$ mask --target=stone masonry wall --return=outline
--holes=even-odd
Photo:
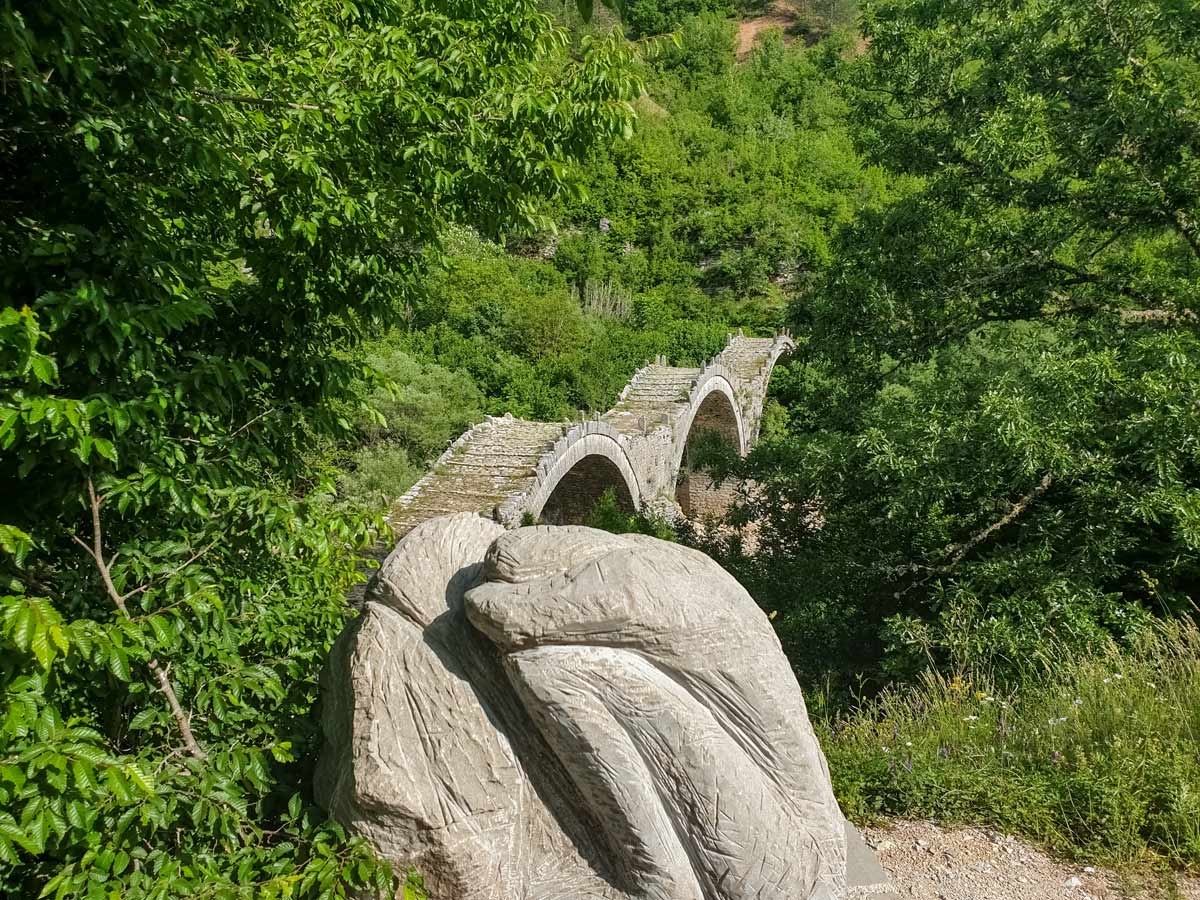
[[[682,475],[677,488],[677,499],[683,516],[689,519],[702,521],[711,518],[722,518],[738,500],[740,483],[737,479],[727,479],[717,488],[705,473],[689,472]]]

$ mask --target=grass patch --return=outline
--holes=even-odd
[[[812,705],[839,799],[847,816],[862,821],[892,815],[929,817],[952,823],[984,824],[1034,839],[1066,855],[1116,866],[1155,859],[1177,867],[1200,869],[1200,629],[1191,621],[1160,624],[1126,649],[1114,645],[1089,658],[1061,657],[1043,677],[1001,697],[987,678],[949,677],[930,672],[913,688],[887,691],[849,713],[833,714],[819,694]]]
[[[671,523],[665,520],[646,513],[629,513],[622,508],[613,489],[609,488],[605,491],[589,513],[586,522],[587,526],[618,534],[643,534],[669,541],[677,541],[677,535]]]
[[[367,446],[355,451],[345,464],[340,479],[340,492],[345,499],[359,502],[372,508],[385,509],[413,485],[423,474],[422,468],[411,460],[405,447],[390,443],[381,443]]]

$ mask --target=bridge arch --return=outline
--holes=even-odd
[[[614,490],[618,502],[625,511],[632,513],[642,508],[643,499],[640,481],[616,429],[601,422],[590,422],[570,434],[539,462],[537,481],[517,503],[521,516],[528,515],[551,524],[581,524],[604,493],[610,489]]]
[[[769,385],[775,366],[783,357],[791,355],[795,350],[795,346],[791,339],[775,341],[770,353],[763,362],[749,395],[750,399],[749,407],[746,411],[747,429],[747,437],[751,445],[757,442],[760,435],[764,409],[767,400]]]
[[[701,373],[690,395],[688,404],[675,432],[673,465],[674,499],[685,518],[696,519],[708,515],[723,515],[734,502],[735,483],[716,488],[704,473],[691,473],[689,463],[689,453],[694,439],[704,434],[716,434],[722,442],[742,456],[749,450],[749,438],[743,414],[730,373],[719,365],[711,365]]]
[[[727,373],[714,365],[700,377],[691,393],[685,414],[679,420],[676,431],[672,471],[678,474],[685,461],[689,442],[694,435],[704,431],[715,432],[741,455],[746,455],[750,442],[743,416],[731,379]]]

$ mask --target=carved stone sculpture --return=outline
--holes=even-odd
[[[632,900],[830,900],[844,896],[846,868],[844,823],[797,684],[767,619],[733,578],[702,553],[640,535],[617,536],[583,527],[532,527],[509,531],[473,514],[430,520],[410,532],[385,561],[360,616],[335,645],[324,683],[326,744],[318,773],[318,797],[337,817],[399,864],[416,866],[436,900]]]

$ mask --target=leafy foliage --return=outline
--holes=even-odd
[[[355,552],[371,538],[374,517],[334,502],[334,472],[313,462],[313,450],[351,435],[368,391],[377,383],[357,344],[401,305],[419,274],[438,254],[438,236],[456,219],[493,232],[539,223],[539,204],[571,186],[569,164],[599,140],[628,131],[637,84],[626,51],[609,40],[572,48],[533,3],[331,2],[324,0],[51,2],[0,9],[0,46],[9,98],[0,113],[3,194],[0,335],[0,488],[6,501],[0,535],[0,894],[61,897],[326,896],[393,892],[390,869],[307,806],[307,780],[318,738],[312,714],[324,652],[347,618],[343,591],[358,577]]]
[[[584,311],[561,273],[544,264],[485,251],[483,258],[455,257],[446,274],[430,279],[427,302],[416,309],[414,325],[421,326],[409,339],[414,350],[444,365],[468,372],[491,402],[491,409],[553,420],[575,415],[578,410],[606,409],[630,375],[649,358],[662,352],[681,362],[697,362],[719,351],[726,340],[726,325],[718,316],[689,316],[652,296],[635,297],[628,320],[612,319]]]
[[[832,636],[849,678],[866,646],[892,676],[910,676],[931,663],[1017,675],[1038,663],[1057,641],[1082,650],[1141,629],[1149,615],[1190,613],[1199,580],[1197,510],[1200,360],[1195,293],[1200,264],[1193,225],[1200,210],[1196,130],[1184,125],[1200,112],[1194,72],[1200,34],[1196,13],[1136,0],[1112,3],[929,4],[881,0],[864,8],[871,50],[853,67],[857,143],[897,172],[895,195],[864,206],[837,237],[822,277],[792,305],[793,324],[808,343],[777,387],[790,412],[790,435],[760,453],[753,473],[765,486],[762,553],[736,564],[782,614],[779,625],[812,674],[821,661],[802,656],[814,633]],[[788,601],[772,592],[783,571],[814,588],[812,601]]]
[[[663,540],[673,541],[677,539],[676,533],[670,522],[640,513],[628,513],[622,508],[615,491],[610,488],[603,493],[587,517],[586,526],[618,534],[644,534]]]
[[[589,168],[587,199],[565,206],[562,217],[580,230],[560,241],[554,262],[577,282],[615,278],[635,291],[653,289],[666,292],[674,304],[716,311],[730,323],[767,331],[782,323],[783,293],[806,281],[830,259],[829,236],[835,226],[848,220],[857,204],[887,191],[885,183],[861,164],[846,129],[846,106],[831,76],[841,68],[840,45],[836,39],[811,52],[787,46],[778,35],[760,45],[744,64],[734,66],[732,23],[714,16],[689,19],[681,29],[679,46],[667,45],[655,58],[649,83],[654,97],[641,100],[642,126],[632,141],[615,144]]]
[[[625,20],[632,36],[636,37],[660,34],[674,30],[691,17],[698,14],[712,12],[719,13],[726,17],[733,12],[734,4],[728,0],[627,0]]]

